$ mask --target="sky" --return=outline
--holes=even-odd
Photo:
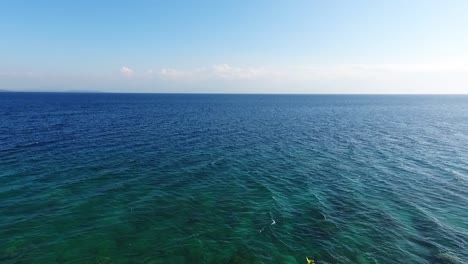
[[[389,1],[361,0],[348,1],[342,0],[234,0],[218,1],[200,0],[194,1],[172,0],[136,1],[44,0],[29,1],[17,0],[0,0],[0,89],[16,91],[54,91],[81,90],[111,92],[198,93],[316,93],[324,94],[346,93],[384,94],[421,93],[425,94],[454,93],[468,93],[468,0],[393,0]]]

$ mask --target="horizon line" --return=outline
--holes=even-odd
[[[468,93],[231,93],[191,92],[128,92],[106,91],[100,91],[74,90],[66,91],[68,90],[60,91],[33,91],[23,90],[19,91],[9,90],[4,90],[0,89],[0,94],[5,93],[56,93],[79,94],[151,94],[174,95],[234,95],[338,95],[336,96],[343,95],[390,95],[388,96],[397,95],[403,96],[406,95],[441,95],[439,96],[455,95],[468,96]]]

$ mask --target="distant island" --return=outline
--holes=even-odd
[[[102,93],[102,91],[94,90],[66,90],[62,91],[46,90],[31,91],[27,90],[22,90],[16,91],[0,89],[0,92],[29,92],[54,93]]]

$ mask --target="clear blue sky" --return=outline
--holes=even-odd
[[[468,0],[455,0],[329,1],[296,0],[286,1],[241,0],[231,1],[65,1],[44,1],[0,0],[0,89],[17,90],[70,90],[79,89],[124,92],[189,92],[298,93],[468,93]]]

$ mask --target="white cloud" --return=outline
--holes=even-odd
[[[262,68],[242,67],[235,67],[228,64],[217,64],[207,67],[201,67],[187,70],[181,69],[168,68],[164,68],[156,72],[151,72],[162,79],[179,80],[215,80],[251,80],[266,77],[272,73]]]
[[[244,67],[232,66],[228,64],[219,64],[206,67],[202,67],[191,69],[182,69],[166,68],[156,71],[151,70],[146,73],[152,77],[168,80],[191,81],[217,80],[238,81],[269,81],[291,83],[299,82],[318,81],[357,80],[364,80],[369,79],[374,80],[379,79],[384,80],[389,78],[414,76],[415,77],[427,74],[453,74],[468,73],[468,65],[460,63],[445,64],[441,63],[435,64],[347,64],[304,66],[268,67]]]
[[[230,92],[315,93],[401,93],[468,93],[468,64],[464,61],[458,62],[406,63],[380,64],[341,64],[273,67],[242,67],[225,64],[218,64],[210,66],[188,69],[166,68],[155,70],[147,71],[146,75],[155,82],[163,80],[165,86],[186,87],[206,92]]]
[[[457,61],[436,61],[425,63],[342,64],[320,64],[303,66],[297,65],[269,67],[235,66],[228,64],[218,64],[209,66],[189,68],[156,68],[139,72],[125,66],[120,67],[119,74],[132,81],[124,82],[114,73],[92,72],[72,72],[0,71],[0,89],[40,87],[113,87],[112,89],[123,91],[168,92],[267,93],[463,93],[468,94],[468,59],[461,59]]]
[[[213,65],[210,70],[216,77],[226,79],[250,79],[261,78],[272,74],[274,73],[262,68],[236,67],[231,66],[228,64],[220,64],[218,65]]]
[[[133,77],[135,72],[131,69],[125,66],[123,66],[120,68],[120,72],[123,76],[128,77]]]
[[[186,79],[194,77],[197,75],[201,76],[200,75],[200,71],[197,69],[190,71],[178,70],[170,68],[164,68],[154,73],[157,74],[155,75],[164,79]]]

